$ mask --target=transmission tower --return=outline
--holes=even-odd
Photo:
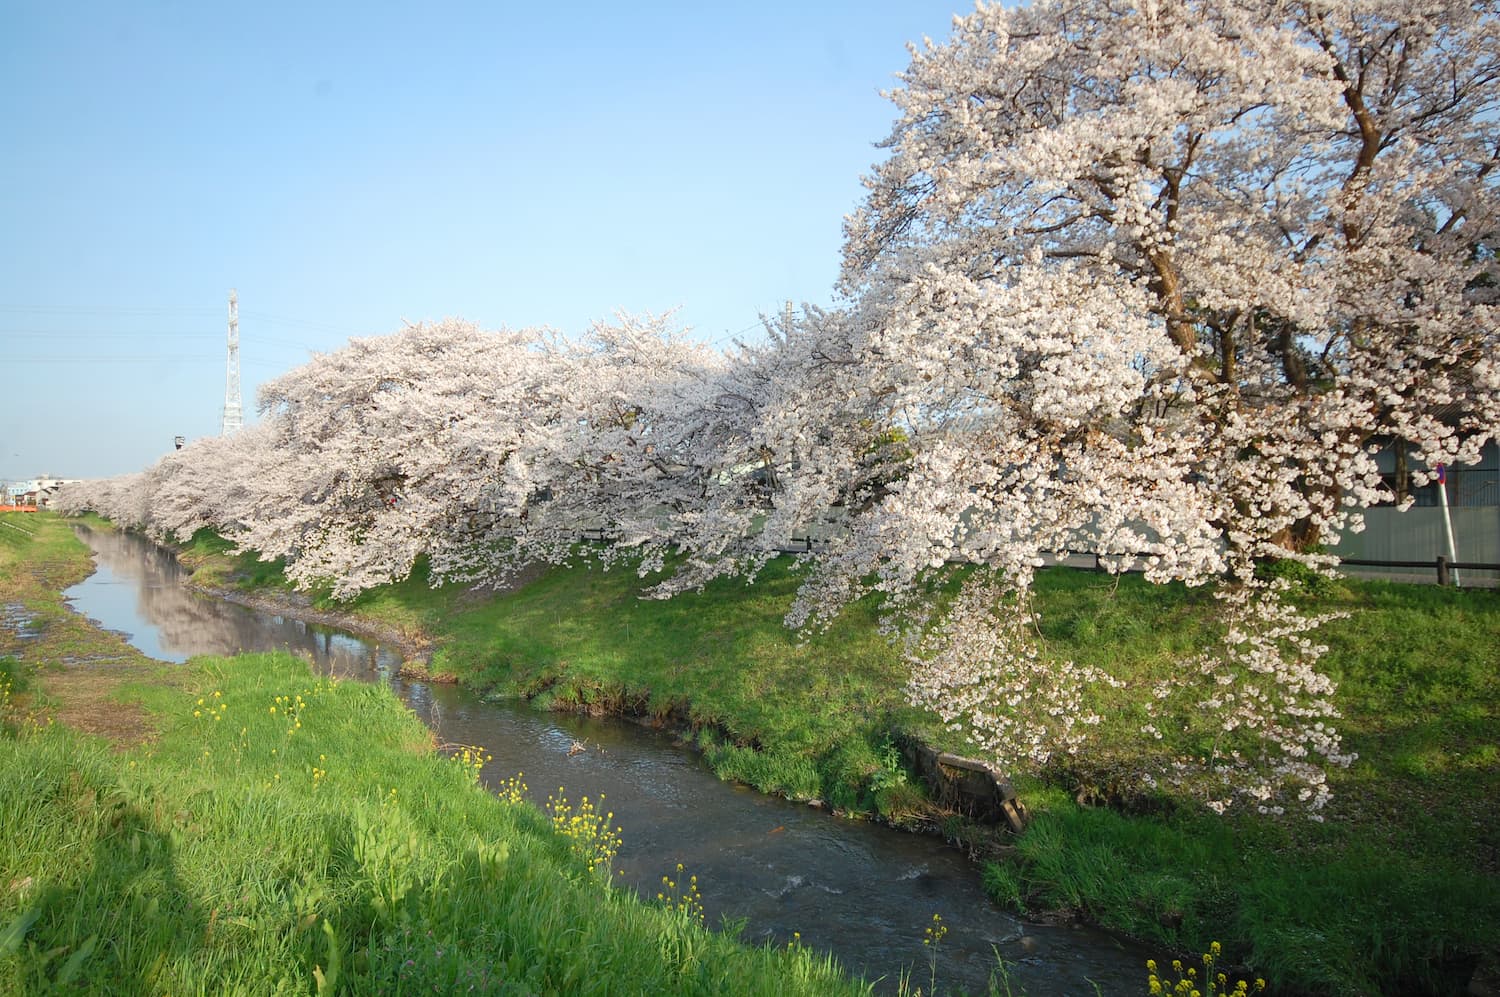
[[[232,288],[229,294],[228,316],[226,390],[222,421],[222,435],[228,435],[240,429],[242,425],[242,413],[240,379],[238,320],[237,307],[237,293]]]

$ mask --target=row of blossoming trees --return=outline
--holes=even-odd
[[[487,332],[453,321],[350,342],[265,386],[259,424],[229,438],[200,440],[139,475],[74,488],[63,501],[163,535],[211,526],[265,557],[285,557],[293,581],[331,583],[340,597],[405,575],[422,554],[436,583],[492,583],[523,562],[566,559],[585,530],[602,529],[613,540],[590,555],[673,569],[662,596],[727,573],[753,574],[793,534],[821,535],[788,623],[814,627],[871,589],[884,594],[912,659],[910,694],[1004,764],[1042,764],[1085,743],[1088,682],[1114,680],[1039,653],[1030,589],[1044,552],[1087,549],[1158,582],[1214,583],[1223,614],[1223,642],[1182,663],[1173,681],[1140,690],[1142,779],[1178,781],[1212,805],[1323,806],[1328,764],[1346,764],[1309,620],[1255,570],[1268,557],[1307,560],[1385,492],[1371,454],[1382,439],[1405,439],[1427,465],[1471,460],[1500,423],[1496,309],[1497,15],[1495,0],[1053,0],[1015,9],[982,5],[942,43],[918,47],[892,98],[901,111],[861,209],[848,220],[839,308],[768,327],[765,342],[722,353],[691,343],[658,318],[599,325],[581,342],[534,330]],[[1192,762],[1152,762],[1165,723],[1204,725],[1214,749]],[[930,581],[956,564],[970,565],[960,592],[933,611]]]

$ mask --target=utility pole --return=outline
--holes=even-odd
[[[228,435],[239,430],[242,425],[242,414],[240,380],[238,318],[237,307],[237,292],[232,288],[229,293],[227,347],[226,391],[222,420],[221,435]]]

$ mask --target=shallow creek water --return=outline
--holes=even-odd
[[[922,934],[936,912],[949,930],[936,955],[938,992],[984,993],[999,957],[1015,994],[1043,995],[1140,993],[1146,954],[1093,929],[1023,923],[995,907],[982,892],[977,868],[939,840],[854,821],[717,780],[693,751],[660,734],[625,722],[537,712],[520,703],[487,702],[458,687],[409,681],[398,676],[400,654],[346,633],[207,597],[184,585],[185,574],[170,553],[135,535],[77,528],[94,552],[97,572],[65,593],[73,608],[156,659],[181,663],[193,655],[285,648],[312,658],[318,671],[352,679],[387,682],[444,743],[483,745],[493,757],[483,776],[492,785],[520,771],[539,801],[563,786],[570,800],[603,795],[625,839],[617,861],[623,880],[649,896],[678,862],[698,878],[708,922],[744,918],[746,942],[783,944],[799,931],[803,945],[834,954],[848,971],[878,982],[878,992],[893,992],[904,969],[926,992],[931,970]]]

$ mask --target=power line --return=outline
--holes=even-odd
[[[122,306],[0,305],[0,315],[139,317],[183,316],[188,317],[218,315],[218,310],[198,307]],[[341,325],[320,320],[289,316],[257,310],[245,310],[242,314],[247,318],[253,318],[275,325],[288,326],[349,336],[365,335],[369,333]]]
[[[727,341],[734,342],[740,337],[752,331],[761,330],[765,328],[765,322],[758,319],[757,321],[736,332],[725,332],[709,337],[709,342],[714,343],[721,343]]]
[[[205,331],[198,332],[154,331],[109,332],[76,330],[50,330],[46,331],[29,329],[22,330],[9,329],[0,331],[0,336],[15,339],[46,339],[69,338],[86,339],[90,338],[103,339],[136,338],[146,337],[159,338],[216,338],[217,334]]]
[[[75,339],[81,340],[92,339],[104,340],[179,339],[216,340],[220,334],[212,331],[192,332],[160,331],[104,332],[72,329],[47,331],[33,330],[0,329],[0,338],[16,340],[27,339],[40,340]],[[305,342],[294,341],[253,335],[248,339],[251,345],[269,344],[294,349],[313,349]]]
[[[330,332],[342,335],[351,336],[366,334],[344,326],[340,326],[316,320],[304,319],[282,316],[257,310],[245,310],[242,314],[248,318],[255,318],[275,324],[298,327],[318,331]]]
[[[64,354],[35,354],[31,355],[7,355],[4,359],[9,362],[118,363],[189,362],[215,361],[223,358],[216,355],[209,354],[201,355],[175,354],[165,355],[119,355],[111,356]]]
[[[200,308],[165,307],[78,306],[12,306],[0,305],[0,313],[49,315],[53,314],[70,315],[206,315],[217,314],[216,310]]]

